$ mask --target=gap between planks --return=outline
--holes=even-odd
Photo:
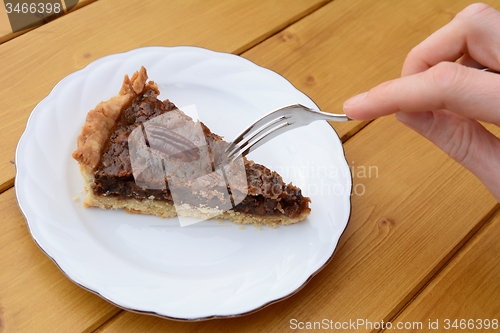
[[[125,310],[122,309],[117,307],[118,311],[113,315],[109,318],[108,318],[101,323],[97,323],[97,328],[93,327],[91,327],[81,332],[84,333],[97,333],[106,325],[116,319],[120,314],[124,313]]]
[[[312,14],[318,10],[334,0],[325,0],[320,2],[314,6],[308,8],[302,12],[291,18],[287,21],[259,37],[237,49],[237,50],[232,53],[240,56],[244,53],[264,42],[266,40],[280,33],[289,27],[293,25],[299,21]]]
[[[15,38],[25,34],[38,28],[46,24],[50,24],[53,20],[54,21],[63,16],[65,16],[78,10],[98,0],[80,0],[74,8],[72,8],[71,12],[63,15],[59,17],[44,24],[41,24],[37,26],[26,29],[21,31],[8,33],[6,35],[0,36],[0,45],[14,39]],[[66,6],[64,1],[63,3],[63,7],[66,12]]]
[[[14,186],[14,178],[11,178],[5,182],[4,183],[0,185],[0,194],[8,190]]]
[[[443,260],[434,268],[422,282],[424,282],[418,285],[402,300],[384,320],[384,321],[393,323],[419,296],[441,273],[446,267],[452,263],[455,259],[481,232],[500,212],[500,202],[493,207],[489,213],[485,215],[483,219],[477,224],[475,228],[471,230]],[[384,333],[388,330],[375,329],[370,332],[375,333],[381,332]]]

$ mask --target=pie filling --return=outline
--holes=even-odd
[[[152,200],[159,200],[174,203],[167,179],[162,179],[159,187],[151,188],[139,186],[135,180],[131,162],[128,139],[130,134],[140,126],[144,132],[144,124],[150,120],[178,109],[168,100],[163,101],[156,99],[159,92],[155,87],[149,86],[123,108],[102,151],[102,155],[94,171],[94,182],[91,186],[94,195],[111,197],[121,200],[127,199]],[[272,215],[283,215],[294,218],[309,210],[310,199],[302,195],[300,189],[290,184],[284,183],[280,176],[276,173],[263,166],[244,159],[244,163],[248,192],[241,194],[229,186],[221,187],[220,183],[209,185],[213,191],[229,193],[232,203],[237,196],[242,198],[232,209],[233,211],[263,216]],[[175,189],[176,197],[176,204],[188,204],[195,207],[206,206],[215,208],[222,207],[224,199],[217,195],[209,196],[200,194],[201,190],[187,186]],[[215,162],[220,158],[220,149],[216,150],[214,147],[228,144],[201,123],[201,127],[210,153],[211,168],[215,170],[217,166]],[[197,152],[191,152],[188,156],[198,156]]]

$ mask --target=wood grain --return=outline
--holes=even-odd
[[[496,331],[500,329],[500,323],[495,330],[490,326],[489,330],[484,329],[484,320],[489,318],[490,324],[492,319],[500,320],[500,213],[494,218],[474,238],[429,285],[397,318],[393,325],[404,325],[409,322],[421,322],[425,330],[429,327],[429,322],[443,330],[448,323],[449,327],[457,320],[459,325],[462,318],[475,331]],[[483,320],[483,330],[478,329],[481,323],[477,320]],[[472,319],[472,324],[468,321]]]
[[[4,1],[0,6],[0,44],[19,36],[25,33],[34,29],[38,28],[40,26],[13,33],[6,10],[4,6]],[[71,9],[70,13],[72,13],[80,8],[89,4],[97,0],[79,0],[77,5]],[[48,24],[51,22],[47,23]]]
[[[95,295],[79,287],[68,279],[56,266],[37,246],[31,237],[24,218],[17,206],[14,190],[10,189],[0,195],[0,212],[2,219],[0,226],[0,332],[4,333],[27,332],[91,332],[117,313],[119,309]]]
[[[253,314],[239,318],[196,323],[181,323],[124,312],[105,325],[99,333],[132,332],[139,330],[143,332],[167,331],[172,332],[215,332],[237,330],[241,332],[280,332],[290,329],[290,319],[296,319],[303,322],[321,322],[324,318],[338,322],[347,322],[362,319],[373,322],[390,320],[443,266],[487,220],[499,207],[498,203],[477,179],[439,150],[434,145],[399,123],[393,115],[374,121],[345,143],[347,160],[353,170],[354,188],[351,219],[340,241],[336,254],[330,264],[296,295]],[[356,332],[366,332],[371,330],[361,326]],[[371,177],[368,171],[371,166],[372,170]]]
[[[146,1],[109,1],[98,1],[16,38],[0,46],[0,59],[2,59],[0,89],[0,98],[2,105],[0,112],[0,139],[2,143],[0,150],[0,184],[11,182],[15,172],[12,162],[17,142],[24,129],[28,116],[38,102],[47,95],[57,82],[69,74],[106,55],[127,51],[139,47],[155,45],[171,46],[180,45],[194,45],[226,52],[240,52],[246,47],[250,47],[323,4],[325,0],[298,0],[288,1],[280,0],[262,1],[242,0],[238,1],[198,0]]]

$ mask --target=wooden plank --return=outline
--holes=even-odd
[[[352,216],[347,228],[340,241],[337,252],[330,264],[296,295],[253,314],[239,318],[196,323],[182,323],[125,312],[103,327],[101,333],[126,332],[155,332],[159,331],[180,332],[213,332],[237,330],[241,332],[253,332],[257,331],[278,332],[290,329],[290,320],[295,319],[302,322],[321,322],[324,318],[342,323],[360,319],[374,323],[391,319],[424,286],[499,207],[498,203],[477,179],[439,150],[434,145],[399,123],[393,115],[375,121],[362,130],[345,144],[346,156],[353,170],[354,188],[352,199]],[[370,327],[363,326],[351,331],[362,332],[371,331]]]
[[[454,330],[455,319],[458,327],[465,331],[481,331],[480,328],[486,331],[496,331],[500,329],[500,264],[500,213],[495,218],[469,243],[460,252],[451,262],[397,318],[393,325],[396,327],[415,322],[421,322],[424,330],[428,330],[429,326],[439,328],[442,332],[447,326],[450,330]],[[493,324],[492,319],[496,319],[496,330]],[[489,329],[485,328],[487,318]]]
[[[273,69],[291,81],[295,86],[313,99],[320,108],[328,112],[341,113],[343,102],[350,97],[367,90],[380,83],[400,76],[400,70],[408,52],[433,32],[450,21],[456,13],[468,5],[469,1],[372,1],[361,0],[353,1],[337,0],[306,17],[242,55],[260,65]],[[344,142],[366,124],[367,124],[367,122],[331,123]],[[499,1],[489,1],[493,5],[500,9]]]
[[[0,184],[12,182],[15,172],[12,162],[17,142],[23,131],[28,116],[38,102],[46,96],[58,81],[74,71],[82,68],[92,61],[107,55],[145,46],[158,45],[170,46],[181,45],[194,45],[221,51],[238,53],[258,42],[325,3],[325,0],[273,0],[256,2],[252,0],[230,1],[179,0],[167,1],[109,1],[96,2],[6,43],[0,45],[0,59],[2,59],[0,89],[0,98],[2,105],[0,112],[0,140],[3,144],[0,148]]]
[[[31,28],[21,31],[13,33],[6,10],[5,6],[3,1],[1,6],[0,4],[0,44],[12,39],[34,29],[39,27]],[[77,5],[71,9],[70,13],[71,13],[80,8],[87,5],[97,0],[79,0]]]
[[[119,309],[95,295],[79,287],[70,281],[38,247],[30,236],[25,220],[17,205],[14,189],[10,189],[0,195],[0,214],[2,218],[0,225],[0,333],[17,332],[91,332],[117,313]]]

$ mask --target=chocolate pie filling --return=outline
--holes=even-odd
[[[176,109],[175,105],[167,100],[162,102],[156,98],[159,92],[153,88],[148,88],[131,102],[128,106],[124,107],[108,141],[104,147],[102,156],[95,170],[95,182],[92,188],[95,194],[115,197],[119,199],[132,198],[141,200],[150,199],[174,202],[166,181],[166,189],[152,189],[139,187],[134,179],[129,152],[128,139],[131,132],[149,120]],[[238,212],[262,215],[275,215],[282,214],[292,218],[299,216],[304,210],[309,210],[308,205],[310,199],[302,196],[301,190],[290,184],[285,184],[278,174],[261,165],[245,159],[245,168],[248,186],[248,195],[232,209]],[[200,205],[206,205],[210,207],[217,207],[220,203],[217,196],[209,198],[193,194],[191,188],[182,188],[180,192],[185,192],[183,196],[185,202],[195,206]],[[222,141],[222,138],[213,133],[205,126],[201,124],[207,142],[209,146],[216,141]],[[196,151],[191,151],[188,156],[196,157]]]

